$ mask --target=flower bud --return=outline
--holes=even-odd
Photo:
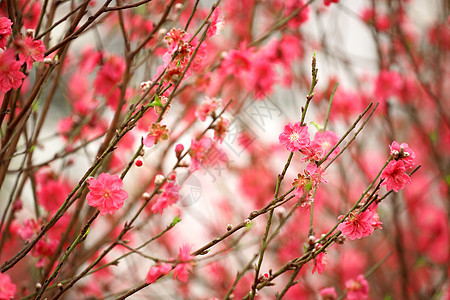
[[[164,176],[165,175],[159,174],[155,176],[155,181],[154,179],[155,184],[158,184],[156,185],[162,184],[165,178]]]
[[[144,163],[143,158],[140,156],[138,156],[135,161],[135,165],[138,167],[142,167]]]
[[[183,151],[184,151],[184,146],[181,144],[177,144],[175,147],[175,152],[177,159],[180,159],[181,156]]]

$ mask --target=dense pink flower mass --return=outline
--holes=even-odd
[[[293,152],[300,150],[309,146],[310,142],[308,128],[307,126],[302,126],[301,122],[298,122],[294,124],[288,123],[290,124],[285,125],[284,131],[280,134],[279,138],[279,142],[286,147],[287,150]]]
[[[171,265],[164,263],[151,267],[146,277],[146,283],[149,284],[156,282],[158,278],[165,275],[169,273],[172,269]]]
[[[89,187],[90,191],[86,197],[88,205],[95,207],[99,209],[101,215],[112,214],[123,206],[124,200],[128,197],[128,193],[122,189],[123,185],[123,182],[118,175],[111,175],[108,173],[101,173],[97,179],[93,179],[93,178],[89,180]]]
[[[352,279],[345,282],[345,286],[347,290],[347,298],[345,299],[352,300],[363,300],[368,298],[369,292],[369,286],[367,281],[364,277],[364,276],[360,274],[357,278],[356,280]]]
[[[373,213],[369,211],[365,211],[361,213],[352,212],[343,223],[340,223],[337,228],[343,233],[341,234],[348,236],[351,240],[358,239],[371,235],[373,233],[374,229],[372,225],[373,221],[372,219]]]
[[[387,190],[393,190],[397,192],[405,187],[409,183],[412,181],[408,174],[405,173],[406,169],[405,164],[401,161],[390,161],[387,166],[382,172],[381,177],[384,180],[381,185],[386,185]]]
[[[5,300],[13,299],[15,297],[16,291],[16,285],[12,283],[10,278],[7,274],[1,273],[0,274],[0,299]]]
[[[0,91],[5,93],[11,89],[16,89],[20,87],[22,83],[22,79],[26,77],[21,71],[20,73],[21,62],[17,61],[16,62],[14,50],[8,48],[6,51],[0,54]]]

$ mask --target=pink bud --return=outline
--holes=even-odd
[[[181,144],[177,144],[175,147],[175,151],[177,159],[178,158],[180,158],[182,153],[184,150],[184,146]]]

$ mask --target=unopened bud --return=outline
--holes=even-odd
[[[63,284],[62,283],[58,283],[57,286],[61,291],[63,288]]]
[[[184,146],[181,144],[177,144],[175,147],[175,153],[177,158],[179,159],[181,157],[182,153],[184,150]]]
[[[26,32],[26,36],[31,37],[33,37],[35,32],[33,29],[27,29]]]
[[[160,174],[159,174],[155,176],[155,181],[154,179],[155,184],[162,184],[165,178],[164,175]]]
[[[167,33],[167,29],[163,28],[162,28],[158,30],[158,35],[161,36],[165,36]]]
[[[142,194],[142,198],[147,201],[150,200],[150,194],[146,192],[145,192]]]
[[[308,237],[308,244],[310,245],[314,245],[315,241],[316,241],[315,236],[312,235]]]
[[[52,58],[47,57],[43,59],[43,62],[46,64],[52,64],[53,62]]]
[[[140,157],[137,157],[135,161],[135,165],[138,167],[142,167],[144,164],[143,158],[139,156]]]
[[[227,227],[227,231],[233,230],[231,229],[233,228],[232,224],[228,224]]]
[[[152,81],[144,81],[146,82],[141,82],[140,85],[141,91],[144,92],[148,91],[153,83]]]
[[[174,8],[175,12],[176,13],[180,13],[182,10],[184,5],[181,3],[177,3]]]
[[[340,244],[344,244],[346,238],[344,238],[346,237],[342,235],[340,236],[336,239],[336,243]]]
[[[35,287],[37,291],[38,290],[42,288],[42,284],[40,283],[36,283]]]
[[[285,208],[280,206],[281,207],[277,207],[275,210],[275,212],[279,219],[280,217],[280,219],[284,218],[284,217],[286,213],[286,212]]]

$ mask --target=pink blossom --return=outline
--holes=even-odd
[[[314,266],[312,272],[313,275],[316,270],[319,273],[317,274],[322,274],[325,269],[326,264],[327,260],[327,257],[326,257],[324,252],[321,252],[315,257],[314,262]]]
[[[314,163],[309,163],[306,168],[305,170],[305,174],[312,180],[314,186],[317,187],[321,182],[327,183],[327,181],[322,177],[325,170],[323,168],[319,167]]]
[[[158,123],[153,123],[149,129],[149,131],[147,135],[144,139],[143,144],[147,147],[151,147],[159,142],[163,140],[167,140],[168,138],[168,134],[169,130],[167,128],[166,130],[166,125],[162,125]]]
[[[81,58],[78,65],[80,70],[80,71],[84,72],[89,73],[98,65],[99,65],[103,55],[104,54],[100,51],[96,51],[91,45],[87,45],[82,51],[81,56]]]
[[[27,69],[31,68],[34,62],[38,61],[43,62],[44,58],[45,47],[42,41],[38,40],[34,40],[28,36],[24,39],[17,42],[19,50],[19,60],[23,63],[25,62],[27,65]]]
[[[221,31],[224,25],[224,17],[222,13],[221,15],[220,7],[216,7],[216,8],[211,16],[211,20],[210,21],[211,23],[209,28],[207,32],[207,37],[212,37],[212,36],[220,34]]]
[[[262,99],[273,92],[273,87],[276,81],[276,72],[273,65],[269,59],[263,55],[259,55],[253,58],[250,70],[246,79],[244,82],[246,87],[249,92],[254,92],[254,97],[257,99]]]
[[[372,223],[371,224],[374,229],[382,229],[382,226],[380,225],[384,224],[381,222],[379,214],[377,212],[378,204],[374,202],[369,206],[368,210],[373,213],[372,219]]]
[[[214,126],[214,140],[219,141],[221,144],[224,139],[229,129],[230,122],[229,119],[226,118],[221,116],[218,120]]]
[[[162,264],[161,264],[151,267],[146,277],[146,283],[149,284],[156,282],[158,278],[165,275],[169,273],[172,269],[171,265],[164,263]]]
[[[279,135],[279,140],[280,144],[285,145],[287,150],[293,152],[304,149],[305,147],[309,146],[310,142],[310,138],[307,126],[302,126],[301,122],[298,122],[293,125],[290,123],[284,126],[284,131]]]
[[[120,57],[114,55],[107,59],[103,66],[99,70],[95,79],[94,82],[95,91],[99,94],[108,98],[112,96],[117,89],[117,87],[121,80],[123,74],[125,70],[125,64],[124,60]]]
[[[293,18],[288,22],[288,26],[291,28],[295,29],[297,28],[308,20],[309,16],[309,12],[310,10],[309,6],[305,5],[306,1],[302,0],[282,0],[284,1],[280,1],[285,4],[285,10],[283,15],[286,17],[291,15],[294,11],[298,9],[303,8],[300,12],[296,14],[294,18]]]
[[[48,180],[40,185],[37,191],[37,199],[38,203],[44,207],[48,212],[53,213],[57,211],[63,203],[67,196],[72,190],[69,184],[63,180],[48,179]]]
[[[331,149],[339,140],[339,139],[338,135],[334,132],[330,131],[327,131],[321,132],[320,131],[315,134],[314,139],[311,143],[311,147],[315,149],[319,154],[320,159],[322,159]],[[328,160],[333,158],[337,155],[340,150],[339,146],[328,156]]]
[[[405,166],[406,169],[410,167],[413,167],[415,164],[414,160],[416,156],[413,150],[405,143],[399,144],[398,142],[394,141],[393,142],[389,147],[390,147],[390,155],[396,160],[404,162]]]
[[[193,139],[191,142],[191,148],[189,152],[189,153],[191,157],[191,162],[190,171],[194,171],[199,169],[201,163],[206,157],[208,153],[213,142],[210,138],[206,137],[203,137],[199,140]]]
[[[373,233],[374,229],[372,225],[373,219],[373,213],[369,211],[365,211],[359,214],[356,212],[352,212],[343,223],[340,223],[337,228],[343,233],[341,234],[348,236],[351,240],[358,239],[371,235]]]
[[[39,231],[42,225],[37,220],[33,219],[26,219],[23,224],[23,227],[20,227],[17,232],[20,237],[24,240],[29,241],[34,234],[35,233]]]
[[[163,210],[168,207],[176,203],[179,199],[179,194],[180,186],[175,183],[172,181],[168,181],[162,186],[160,190],[162,191],[157,201],[152,205],[151,209],[154,214],[158,213],[162,214]]]
[[[7,45],[8,39],[12,32],[12,27],[13,23],[12,22],[9,18],[5,17],[1,17],[0,20],[0,47],[1,49],[5,49]]]
[[[240,50],[230,50],[225,56],[221,64],[220,70],[222,71],[227,75],[232,75],[240,78],[244,76],[250,70],[252,62],[251,60],[252,48],[247,49],[244,43],[240,45]]]
[[[90,191],[86,197],[88,205],[93,207],[97,207],[100,211],[100,215],[112,214],[123,206],[124,200],[128,197],[128,193],[122,189],[123,185],[123,182],[118,175],[111,175],[108,173],[101,173],[97,179],[90,179],[88,183]]]
[[[7,300],[12,299],[15,297],[16,291],[16,285],[13,283],[8,275],[4,273],[0,273],[0,299],[4,299]]]
[[[4,93],[8,92],[11,88],[16,89],[20,87],[22,83],[22,79],[26,77],[21,71],[20,73],[20,68],[22,64],[18,61],[16,61],[15,56],[14,50],[8,49],[1,54],[0,55],[0,91]]]
[[[205,99],[202,104],[198,107],[194,115],[202,121],[205,121],[207,116],[210,116],[218,108],[221,103],[221,99],[220,99],[205,97]]]
[[[334,287],[327,287],[329,288],[324,288],[319,291],[320,294],[322,298],[322,300],[333,300],[337,299],[337,293]]]
[[[391,23],[388,17],[388,16],[385,15],[378,12],[375,14],[374,10],[371,8],[366,8],[362,11],[361,15],[361,19],[366,22],[369,23],[373,24],[377,30],[382,31],[386,31],[391,28]]]
[[[313,183],[310,178],[303,175],[299,173],[298,178],[293,181],[292,185],[296,188],[294,192],[294,194],[297,198],[301,198],[307,194],[312,189]]]
[[[367,281],[361,273],[357,278],[356,280],[351,279],[345,282],[345,287],[347,290],[347,299],[350,300],[363,300],[368,298],[369,292],[369,286]]]
[[[387,100],[388,98],[398,96],[400,97],[401,95],[403,84],[403,80],[401,76],[398,72],[386,70],[382,70],[379,74],[375,81],[375,89],[374,91],[375,97],[383,101]]]
[[[174,270],[173,279],[178,278],[179,281],[185,282],[187,281],[189,274],[190,271],[192,271],[192,262],[188,262],[194,258],[190,254],[191,248],[190,246],[186,244],[179,248],[178,255],[178,259],[179,263],[176,266]]]
[[[191,37],[191,34],[185,32],[184,30],[172,28],[166,35],[164,38],[168,46],[168,52],[171,56],[175,51],[179,51],[178,55],[182,57],[190,56],[189,55],[192,50],[192,46],[188,43]],[[185,59],[181,59],[179,60],[183,60]]]
[[[406,169],[405,164],[401,161],[393,161],[389,162],[386,168],[382,171],[381,178],[385,180],[380,185],[386,185],[387,190],[394,190],[394,192],[397,192],[405,187],[409,183],[412,181],[408,174],[405,173]]]
[[[331,3],[337,3],[340,1],[338,0],[324,0],[324,5],[327,6],[331,5]]]
[[[47,262],[48,258],[52,257],[54,254],[57,248],[60,241],[60,238],[54,237],[50,237],[46,236],[45,238],[42,238],[37,242],[36,246],[32,249],[31,253],[34,257],[38,257],[39,258],[36,264],[36,267],[44,267]]]

